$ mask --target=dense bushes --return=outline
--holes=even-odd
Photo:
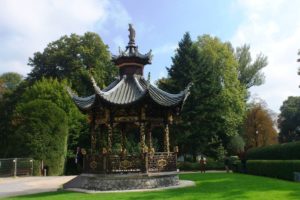
[[[294,172],[299,172],[300,170],[300,160],[249,160],[247,163],[247,169],[249,174],[264,176],[272,177],[277,178],[289,180],[293,180],[294,178]]]
[[[247,156],[246,154],[248,160],[300,160],[300,142],[290,142],[292,143],[287,143],[275,145],[271,145],[269,146],[251,149],[247,152]]]
[[[14,149],[15,155],[22,157],[31,157],[37,160],[44,160],[44,165],[48,167],[48,175],[60,175],[64,173],[64,167],[67,147],[66,149],[68,129],[67,122],[68,124],[66,113],[50,101],[42,100],[34,100],[27,103],[19,104],[16,109],[14,120],[14,127],[16,131],[13,136],[14,145],[11,147],[19,147]],[[34,166],[37,170],[36,173],[38,173],[38,167]]]

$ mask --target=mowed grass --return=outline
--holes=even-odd
[[[209,200],[221,199],[228,200],[238,199],[247,200],[287,200],[291,199],[300,200],[300,183],[291,182],[263,177],[239,174],[213,173],[201,174],[192,173],[194,174],[184,174],[180,175],[180,179],[187,180],[192,180],[196,182],[196,187],[192,187],[160,191],[144,192],[111,193],[107,193],[89,194],[63,191],[43,193],[32,195],[6,198],[12,200],[19,200],[28,199],[33,200],[37,199],[50,200],[141,200],[139,199],[148,200],[164,199],[185,200],[200,200],[198,199]]]

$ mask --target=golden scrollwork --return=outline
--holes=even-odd
[[[141,110],[141,120],[145,120],[146,118],[146,116],[145,107],[142,107]]]
[[[109,121],[110,117],[110,111],[107,109],[105,109],[104,113],[105,111],[105,121]]]
[[[157,166],[160,168],[164,168],[167,164],[167,160],[163,159],[159,159],[157,162]]]
[[[102,149],[102,154],[105,154],[103,155],[107,154],[107,150],[104,146]]]
[[[140,142],[142,151],[144,151],[145,145],[145,125],[146,124],[142,123],[140,125]]]
[[[173,124],[173,116],[170,112],[168,115],[168,122],[171,124]]]
[[[86,151],[83,147],[81,150],[81,154],[84,155],[86,155],[87,152]]]
[[[119,116],[121,117],[116,117],[115,116],[114,121],[119,122],[133,122],[138,121],[138,117],[136,116]]]
[[[131,167],[132,167],[132,162],[131,162],[127,160],[124,160],[120,162],[120,165],[121,169],[127,169]]]
[[[91,169],[95,170],[97,167],[97,163],[94,159],[91,163],[90,161],[90,165],[89,163]]]
[[[169,128],[168,124],[165,125],[164,134],[164,150],[165,152],[169,152],[170,151],[169,144]]]
[[[94,131],[93,130],[91,137],[91,145],[92,151],[95,150],[96,144],[96,140]]]
[[[108,152],[111,152],[112,148],[112,134],[113,136],[112,128],[110,124],[107,125],[108,129]]]

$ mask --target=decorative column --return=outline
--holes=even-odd
[[[141,150],[144,154],[145,144],[145,126],[144,122],[141,122],[140,125],[140,142]]]
[[[94,154],[96,149],[96,142],[97,144],[96,138],[95,123],[95,118],[93,113],[92,115],[94,116],[92,116],[90,129],[91,135],[91,154]]]
[[[112,151],[112,144],[113,130],[111,124],[109,124],[107,125],[108,129],[108,152],[111,153]]]
[[[126,135],[125,128],[123,125],[121,128],[121,134],[122,138],[121,139],[122,151],[123,155],[126,151]]]
[[[152,140],[152,130],[151,125],[150,125],[147,130],[147,140],[148,152],[150,152],[153,147]]]
[[[169,142],[169,127],[168,122],[166,125],[165,123],[164,132],[164,152],[168,152],[168,153],[170,152],[170,148],[169,145],[170,147]]]

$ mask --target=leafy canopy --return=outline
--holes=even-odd
[[[237,63],[230,45],[222,42],[217,38],[206,35],[200,36],[194,43],[187,32],[179,43],[179,47],[172,59],[173,63],[168,69],[168,77],[158,81],[159,87],[172,91],[177,90],[182,90],[188,83],[192,81],[191,94],[186,103],[182,114],[183,122],[173,130],[178,140],[173,142],[179,144],[183,151],[195,154],[200,151],[216,157],[218,153],[215,149],[223,148],[224,144],[228,142],[229,137],[237,134],[237,128],[242,122],[245,105],[245,92],[238,79]]]
[[[108,48],[102,41],[98,34],[89,32],[88,32],[81,36],[72,33],[70,36],[62,36],[59,40],[49,43],[43,52],[36,52],[33,57],[29,59],[29,65],[33,67],[33,68],[27,79],[33,82],[39,80],[43,77],[50,78],[48,77],[56,78],[59,80],[67,79],[71,83],[72,87],[82,95],[87,95],[93,92],[89,76],[89,73],[91,73],[100,87],[104,87],[107,83],[111,82],[117,71],[115,66],[111,63]]]
[[[280,142],[288,142],[295,141],[300,139],[300,97],[294,97],[290,96],[287,100],[284,101],[282,107],[281,105],[280,110],[281,112],[279,116],[278,123],[280,131],[279,136]]]
[[[272,116],[272,114],[267,108],[266,104],[263,102],[252,102],[250,105],[248,110],[246,116],[244,124],[244,136],[243,134],[246,144],[246,148],[248,149],[254,147],[258,147],[265,146],[278,143],[278,136],[277,132],[275,128],[275,122]]]
[[[235,56],[237,61],[238,61],[238,78],[242,85],[244,85],[247,90],[253,86],[258,86],[263,84],[265,80],[265,76],[261,70],[268,65],[267,57],[260,53],[252,63],[252,60],[250,50],[250,46],[245,44],[241,46],[236,48]]]

